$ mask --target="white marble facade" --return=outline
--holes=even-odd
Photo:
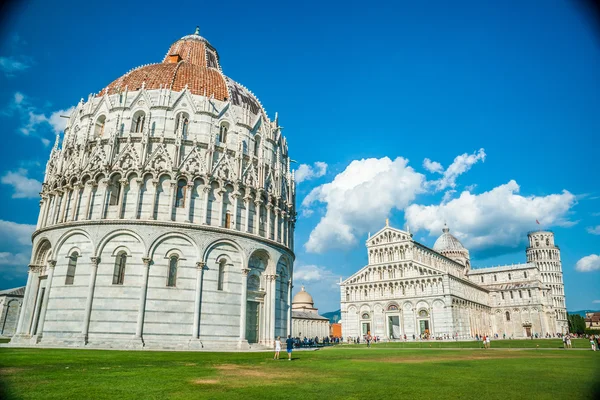
[[[469,251],[445,228],[432,249],[414,241],[410,233],[387,226],[366,241],[370,263],[341,283],[342,334],[346,337],[362,336],[368,333],[390,340],[426,337],[469,338],[484,334],[520,338],[538,334],[538,336],[554,335],[568,332],[559,248],[554,243],[554,234],[549,231],[531,232],[528,236],[527,263],[500,267],[471,269]]]
[[[294,254],[295,186],[287,145],[277,119],[271,120],[256,97],[246,88],[223,75],[216,50],[197,33],[174,42],[163,62],[130,71],[98,94],[81,101],[70,116],[60,147],[58,136],[47,165],[22,311],[13,343],[109,347],[200,348],[245,347],[253,343],[270,345],[276,336],[286,336],[291,329],[290,304]]]

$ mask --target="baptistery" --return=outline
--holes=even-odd
[[[291,329],[291,292],[294,254],[295,186],[287,144],[276,116],[271,120],[257,97],[249,89],[224,75],[217,50],[197,32],[173,42],[161,63],[136,67],[77,105],[69,117],[62,141],[57,137],[47,164],[24,299],[13,345],[53,345],[126,348],[245,348],[252,345],[270,345],[276,336],[285,336]]]

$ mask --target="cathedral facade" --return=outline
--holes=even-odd
[[[346,336],[356,337],[369,334],[392,340],[408,338],[429,337],[470,338],[479,335],[494,335],[517,338],[552,335],[568,332],[560,251],[554,242],[554,234],[548,230],[528,233],[529,245],[526,250],[527,262],[522,264],[472,269],[468,250],[445,228],[431,249],[413,240],[411,233],[389,227],[385,227],[366,242],[369,264],[341,283],[342,333]]]
[[[291,330],[291,291],[294,255],[295,185],[286,141],[276,116],[272,121],[255,95],[246,88],[223,74],[217,50],[197,32],[172,43],[162,62],[134,68],[86,100],[81,100],[70,116],[60,144],[58,136],[47,164],[26,289],[13,343],[109,347],[200,348],[245,347],[254,343],[270,345],[276,336],[286,336]]]

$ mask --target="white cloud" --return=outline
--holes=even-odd
[[[21,224],[9,221],[0,220],[0,287],[6,288],[20,285],[24,285],[27,275],[27,265],[29,264],[31,253],[31,236],[36,227],[35,225]]]
[[[75,107],[50,112],[48,117],[45,112],[32,105],[24,94],[20,92],[15,92],[12,101],[0,114],[6,116],[11,116],[15,114],[21,119],[21,126],[18,130],[22,135],[39,137],[46,147],[50,142],[49,138],[44,137],[44,130],[40,133],[39,127],[46,127],[46,135],[48,127],[52,128],[53,134],[58,134],[64,130],[68,121],[67,117],[62,119],[61,115],[68,116],[72,113]]]
[[[12,186],[13,190],[12,198],[38,198],[41,190],[42,183],[35,179],[27,177],[28,172],[25,168],[20,168],[16,171],[9,171],[0,178],[0,183]]]
[[[425,158],[423,163],[423,167],[427,170],[432,173],[443,173],[444,170],[442,165],[438,162],[432,161],[428,158]]]
[[[0,70],[8,77],[13,77],[17,73],[21,72],[31,67],[32,63],[31,58],[23,56],[10,56],[8,57],[0,57]]]
[[[429,231],[429,236],[439,236],[446,220],[453,234],[470,250],[481,250],[514,248],[522,245],[528,231],[536,227],[536,218],[544,227],[555,226],[569,226],[574,223],[566,218],[570,210],[576,203],[575,196],[567,191],[561,193],[544,196],[519,196],[519,185],[512,179],[507,184],[501,185],[487,192],[475,195],[467,191],[462,192],[460,197],[438,205],[411,205],[405,209],[405,218],[411,229],[415,231],[422,229]]]
[[[577,261],[575,269],[580,272],[589,272],[596,271],[600,270],[600,255],[593,254],[584,257]]]
[[[425,159],[423,166],[430,172],[442,173],[442,177],[438,180],[428,182],[428,184],[435,187],[437,191],[449,188],[455,188],[457,178],[462,174],[466,172],[475,164],[480,161],[484,163],[486,155],[485,150],[482,148],[470,155],[465,153],[456,157],[451,165],[446,170],[445,171],[440,163]]]
[[[325,175],[327,170],[328,165],[323,162],[315,162],[312,166],[305,164],[301,164],[295,172],[295,179],[296,183],[301,183],[301,182],[321,177]]]
[[[0,241],[3,245],[16,246],[31,246],[31,236],[37,225],[21,224],[10,221],[0,220]]]
[[[26,253],[20,253],[0,252],[0,265],[18,266],[21,265],[28,265],[30,258],[30,254]]]
[[[600,300],[593,300],[592,303],[597,304],[599,304],[600,302]]]
[[[587,228],[587,232],[594,235],[600,235],[600,225],[598,225],[594,227],[589,227]]]
[[[336,176],[332,182],[318,186],[311,191],[302,202],[302,208],[309,208],[318,203],[326,204],[326,212],[312,232],[305,246],[307,252],[322,253],[328,249],[348,247],[354,244],[357,236],[381,227],[384,220],[394,208],[403,209],[423,190],[424,176],[408,165],[408,160],[398,156],[395,160],[385,157],[380,159],[372,158],[352,161],[345,170]]]
[[[442,199],[441,201],[442,203],[446,203],[451,200],[453,196],[456,192],[456,190],[447,190],[444,194]]]
[[[63,118],[62,116],[70,116],[75,109],[75,107],[73,106],[69,108],[52,112],[49,118],[47,118],[47,122],[51,125],[55,133],[59,133],[63,131],[66,127],[68,120],[67,118]]]
[[[325,268],[314,265],[299,265],[294,270],[294,280],[301,283],[304,282],[319,281],[327,277],[333,276],[333,273]]]

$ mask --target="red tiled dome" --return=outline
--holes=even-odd
[[[177,91],[183,90],[186,85],[193,94],[211,97],[221,100],[229,98],[227,84],[220,68],[218,53],[207,41],[197,34],[186,36],[174,43],[170,48],[162,63],[153,64],[139,67],[118,78],[102,90],[98,95],[119,93],[126,88],[130,91],[140,90],[143,84],[146,89],[157,89],[161,87]]]

